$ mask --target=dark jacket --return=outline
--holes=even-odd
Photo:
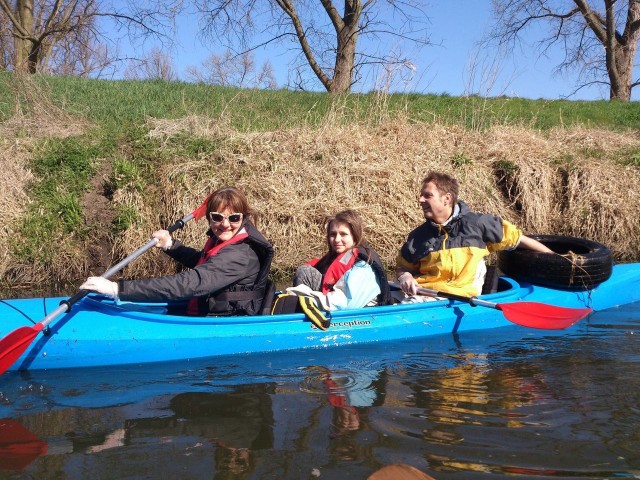
[[[204,252],[184,245],[177,240],[166,253],[189,269],[175,275],[128,281],[119,280],[119,298],[127,301],[150,302],[161,302],[184,301],[198,296],[198,311],[204,315],[251,315],[259,313],[273,254],[273,247],[251,223],[247,222],[244,225],[250,237],[240,242],[226,246],[204,263],[197,265]]]
[[[376,251],[365,242],[358,247],[358,259],[370,264],[376,276],[381,292],[378,297],[377,301],[377,305],[386,305],[391,303],[390,290],[385,270],[379,257]]]

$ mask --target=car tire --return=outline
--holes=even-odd
[[[528,235],[551,249],[554,254],[536,252],[520,248],[510,251],[501,251],[497,253],[497,266],[505,275],[515,279],[537,285],[570,290],[589,290],[605,281],[612,275],[613,259],[611,250],[603,244],[583,238],[551,235]]]

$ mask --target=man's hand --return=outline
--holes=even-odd
[[[398,276],[398,281],[401,287],[402,291],[406,294],[410,296],[412,295],[416,295],[418,290],[420,287],[418,283],[410,272],[404,272]]]

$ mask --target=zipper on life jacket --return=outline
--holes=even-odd
[[[443,238],[441,250],[445,250],[446,248],[446,243],[448,239],[448,233],[447,231],[442,225],[438,224],[438,229],[442,232],[444,233],[444,238]]]

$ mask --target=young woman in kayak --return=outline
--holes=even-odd
[[[187,310],[188,315],[251,315],[259,313],[267,284],[267,280],[274,249],[254,225],[255,212],[251,209],[244,194],[234,187],[223,187],[213,192],[206,201],[209,224],[208,237],[203,249],[197,249],[183,245],[180,241],[173,239],[167,230],[156,231],[152,236],[159,240],[155,246],[189,269],[175,275],[147,279],[110,281],[102,277],[89,277],[79,288],[100,293],[120,300],[140,302],[159,302],[188,301]]]
[[[389,289],[384,269],[376,252],[364,241],[362,220],[358,213],[353,210],[344,210],[329,219],[326,225],[326,239],[329,250],[322,258],[311,260],[297,269],[293,278],[293,286],[286,290],[291,293],[313,297],[322,309],[329,311],[362,307],[379,304],[387,304],[389,300]]]

